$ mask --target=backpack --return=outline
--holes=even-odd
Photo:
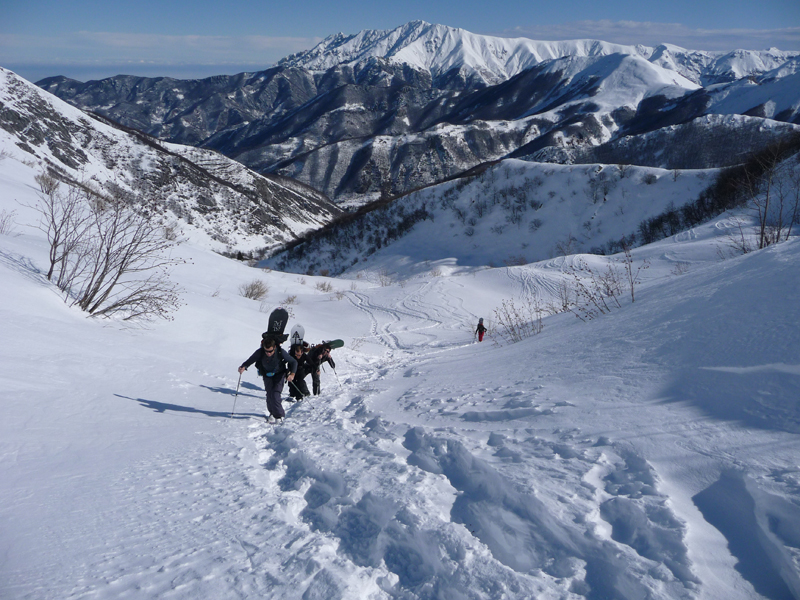
[[[270,374],[265,372],[260,360],[255,363],[258,374],[261,377],[271,376],[276,373],[283,372],[288,373],[289,369],[286,361],[283,356],[282,349],[279,345],[276,345],[276,351],[275,355],[278,361],[278,365],[274,373]]]

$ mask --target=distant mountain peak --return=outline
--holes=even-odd
[[[773,49],[761,51],[737,50],[729,53],[689,50],[666,42],[655,47],[623,45],[590,39],[555,41],[538,41],[520,37],[512,38],[475,34],[462,29],[416,20],[390,30],[363,30],[356,34],[338,33],[327,38],[310,50],[292,55],[280,61],[279,65],[300,67],[313,71],[325,71],[339,65],[354,65],[372,58],[380,58],[428,72],[435,78],[454,70],[476,77],[491,85],[504,81],[543,62],[568,56],[598,56],[618,53],[643,57],[665,68],[676,71],[696,83],[706,85],[711,83],[731,81],[744,76],[757,75],[776,68],[799,53]]]

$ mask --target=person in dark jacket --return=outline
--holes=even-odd
[[[297,361],[297,368],[295,377],[289,385],[289,396],[297,400],[302,400],[303,397],[310,395],[305,379],[311,370],[303,344],[293,344],[290,349],[290,353]]]
[[[487,330],[483,323],[483,318],[480,318],[475,332],[478,338],[478,341],[481,342],[483,341],[484,335]]]
[[[312,378],[312,386],[314,395],[318,395],[321,391],[320,380],[320,369],[323,362],[328,362],[331,367],[335,369],[335,363],[330,355],[331,349],[330,345],[323,343],[313,347],[308,353],[307,357]]]
[[[281,395],[285,381],[292,382],[297,368],[297,361],[272,339],[264,339],[261,346],[239,367],[238,372],[242,373],[251,365],[255,363],[259,373],[263,378],[266,394],[266,403],[269,414],[277,420],[285,418],[285,413],[281,400]]]

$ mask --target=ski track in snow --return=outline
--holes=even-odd
[[[347,294],[353,304],[370,315],[373,334],[394,351],[384,358],[348,374],[341,387],[328,379],[326,394],[290,406],[286,423],[278,426],[256,422],[249,427],[251,445],[239,456],[251,470],[248,481],[258,483],[273,509],[269,517],[283,519],[279,531],[293,530],[292,547],[307,549],[307,561],[294,557],[273,574],[268,597],[299,597],[298,584],[318,598],[356,597],[356,590],[345,588],[355,572],[372,584],[375,597],[392,597],[402,590],[422,598],[535,597],[557,588],[566,596],[585,594],[591,585],[592,597],[638,598],[649,594],[645,573],[659,581],[669,597],[690,597],[697,580],[691,569],[684,540],[685,524],[671,512],[651,466],[632,450],[581,438],[579,431],[553,431],[554,439],[531,434],[531,421],[569,406],[542,407],[526,393],[504,386],[446,400],[447,389],[423,391],[414,386],[415,370],[430,359],[430,352],[408,353],[430,345],[435,338],[423,332],[454,320],[447,303],[435,305],[424,300],[425,292],[435,293],[435,280],[408,293],[395,305],[383,307],[364,293]],[[540,501],[533,481],[504,474],[503,463],[551,463],[555,457],[567,465],[548,469],[586,484],[581,498],[559,498],[557,508]],[[493,434],[486,445],[437,428],[435,415],[461,413],[465,428],[496,420],[521,420],[518,439]],[[409,429],[373,412],[369,406],[385,394],[405,414],[401,422],[417,421],[420,425]],[[487,393],[501,404],[494,410],[472,410]],[[253,530],[247,560],[257,561],[258,547]],[[339,439],[344,453],[335,457],[324,451]],[[537,278],[525,277],[523,286],[539,286]],[[463,569],[464,563],[481,562],[482,568]],[[451,505],[449,515],[436,508]],[[661,572],[653,572],[655,563],[663,563]],[[451,343],[449,349],[460,348],[464,343]],[[531,395],[539,400],[541,389]]]

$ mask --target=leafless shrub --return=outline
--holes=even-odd
[[[163,230],[164,238],[169,241],[173,242],[177,242],[179,240],[180,232],[180,228],[177,222],[172,222],[164,225]]]
[[[441,277],[443,273],[441,269],[442,268],[436,267],[430,271],[430,276],[433,277]]]
[[[739,217],[731,217],[727,222],[733,226],[727,228],[726,232],[722,237],[720,242],[717,246],[717,255],[723,260],[751,252],[753,248],[751,241],[751,236],[746,227],[746,219]]]
[[[569,234],[565,239],[556,242],[554,250],[555,256],[568,256],[576,253],[578,240],[573,235]]]
[[[328,293],[333,292],[334,288],[330,282],[317,282],[315,285],[315,289],[319,291],[324,293]]]
[[[345,296],[346,295],[344,291],[338,290],[334,293],[334,298],[335,296],[336,300],[341,301]]]
[[[320,269],[319,271],[319,275],[322,276],[326,277],[328,276],[330,272],[329,269]]]
[[[504,260],[504,264],[507,266],[520,266],[528,264],[528,260],[525,256],[520,254],[516,256],[511,256]]]
[[[641,280],[642,272],[649,269],[650,264],[648,260],[644,260],[635,269],[631,251],[630,245],[625,242],[624,237],[621,242],[623,249],[623,257],[621,260],[623,267],[624,273],[628,286],[630,292],[631,302],[635,302],[635,289]]]
[[[583,321],[588,321],[600,315],[610,313],[613,308],[621,308],[621,300],[626,290],[630,292],[631,302],[635,302],[635,289],[640,284],[642,272],[649,268],[649,261],[645,260],[636,268],[629,248],[623,244],[624,257],[608,264],[604,271],[593,270],[583,259],[579,259],[576,265],[564,271],[572,280],[572,294],[575,300],[570,304],[568,299],[565,303],[569,305],[568,309]]]
[[[689,271],[690,263],[683,261],[677,261],[674,265],[671,271],[671,274],[678,276],[685,274]]]
[[[261,280],[255,279],[250,282],[241,284],[238,289],[241,296],[254,300],[262,300],[269,294],[269,287]]]
[[[570,268],[567,272],[573,279],[572,284],[576,301],[574,305],[570,306],[570,311],[583,321],[591,320],[600,315],[610,313],[612,308],[607,301],[607,297],[602,293],[602,287],[598,275],[583,260],[579,260],[577,265]],[[611,298],[612,305],[620,306],[618,296]]]
[[[642,181],[647,185],[651,185],[655,184],[658,180],[658,178],[655,174],[651,173],[647,173],[643,178]]]
[[[495,319],[497,324],[496,331],[507,343],[514,343],[541,332],[543,328],[542,318],[546,312],[540,307],[538,297],[528,296],[521,299],[517,303],[512,299],[503,300],[500,307],[494,310]]]
[[[560,280],[557,285],[556,290],[556,296],[555,301],[548,306],[548,311],[553,314],[567,311],[578,301],[575,292],[574,287],[570,285],[568,281],[564,280]]]
[[[589,179],[588,186],[585,191],[587,197],[595,205],[603,196],[603,186],[604,182],[599,178],[597,174],[592,174]]]
[[[395,280],[395,276],[384,267],[379,270],[378,275],[378,280],[379,284],[383,287],[387,287],[393,284]]]
[[[7,211],[4,209],[0,211],[0,235],[11,235],[14,229],[15,223],[16,211]]]
[[[299,303],[297,297],[297,295],[289,295],[281,302],[281,306],[285,307],[298,304]]]

